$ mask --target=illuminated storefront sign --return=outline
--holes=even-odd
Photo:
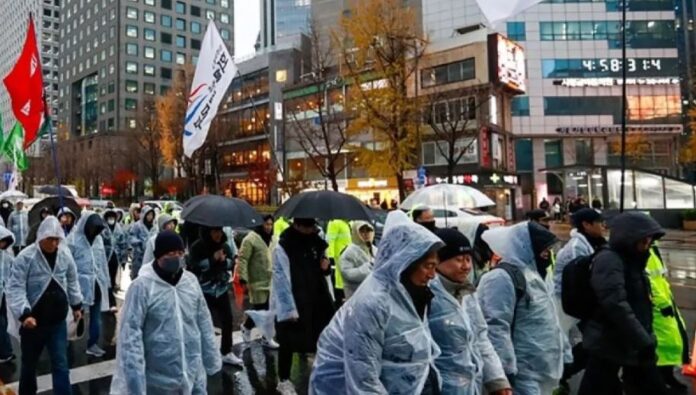
[[[518,177],[515,175],[501,175],[497,173],[487,174],[466,174],[458,175],[453,177],[453,183],[463,185],[495,186],[516,185],[518,184]],[[448,181],[447,177],[435,177],[434,179],[435,183],[447,183]]]
[[[623,80],[616,78],[565,78],[567,79],[554,80],[552,84],[556,85],[570,87],[604,87],[619,86],[623,85]],[[679,85],[680,83],[679,78],[627,78],[626,85],[642,85],[646,86],[665,85]]]
[[[576,127],[562,127],[556,128],[556,132],[560,134],[618,134],[622,132],[622,126],[578,126]],[[639,133],[662,134],[676,134],[682,132],[682,125],[648,125],[644,126],[627,126],[627,133]]]
[[[518,44],[499,34],[492,34],[488,36],[488,41],[490,72],[490,78],[492,82],[498,83],[515,92],[522,93],[526,92],[526,69],[524,49]]]

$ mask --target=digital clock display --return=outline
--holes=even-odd
[[[606,58],[602,59],[586,59],[582,60],[582,65],[585,70],[593,72],[595,71],[604,72],[620,72],[622,69],[622,59],[610,58]],[[663,68],[663,59],[659,58],[627,58],[627,73],[634,73],[638,71],[661,71]]]

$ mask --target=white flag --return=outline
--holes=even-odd
[[[491,27],[495,27],[499,22],[513,17],[531,7],[542,2],[544,0],[476,0],[484,15],[491,25]]]
[[[184,154],[190,158],[196,150],[203,145],[207,136],[211,122],[216,115],[220,104],[237,72],[237,68],[232,59],[213,21],[209,22],[201,47],[199,58],[188,99],[188,106],[186,114],[183,140]]]

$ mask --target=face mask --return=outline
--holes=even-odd
[[[184,257],[173,256],[175,257],[164,257],[160,265],[161,269],[168,273],[173,274],[177,272],[184,267]]]
[[[116,221],[113,219],[108,219],[107,221],[108,225],[112,225],[111,226],[115,225]]]
[[[436,222],[434,221],[430,221],[426,222],[422,222],[419,224],[423,226],[427,229],[431,231],[434,231],[436,228]]]

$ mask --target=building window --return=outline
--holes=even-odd
[[[134,56],[138,56],[138,44],[128,43],[126,45],[126,51],[127,55]]]
[[[206,0],[206,3],[211,5],[215,5],[216,3],[216,1],[214,0]]]
[[[114,82],[110,82],[108,86],[108,93],[111,94],[115,92],[115,84]],[[136,65],[136,72],[137,70],[137,63]]]
[[[145,46],[144,49],[144,57],[148,59],[155,59],[155,49],[152,47]]]
[[[154,95],[155,93],[155,84],[153,83],[147,83],[147,82],[143,84],[143,92],[148,95]]]
[[[198,22],[192,21],[191,24],[191,32],[194,33],[201,33],[201,24]]]
[[[146,5],[155,6],[156,4],[155,5],[155,0],[144,0],[144,2]]]
[[[172,27],[172,20],[171,16],[165,15],[161,15],[161,25],[164,27]]]
[[[186,48],[186,37],[179,35],[177,35],[176,38],[176,46],[180,48]]]
[[[562,22],[540,22],[540,37],[542,41],[600,40],[607,40],[611,49],[621,48],[621,23],[617,21],[564,21]],[[626,30],[627,36],[627,47],[634,48],[670,48],[676,46],[675,27],[673,20],[640,20],[638,21],[628,21]]]
[[[160,95],[166,95],[168,92],[170,88],[169,86],[163,85],[161,86],[160,87]],[[165,74],[165,72],[164,67],[161,71],[162,76],[166,75]],[[171,78],[171,70],[169,70],[170,76]]]
[[[156,39],[156,31],[152,29],[146,28],[144,28],[144,39],[147,41],[155,41]]]
[[[137,127],[137,123],[136,119],[128,117],[127,119],[126,117],[126,121],[128,128],[132,129],[136,129]]]
[[[425,69],[421,71],[421,83],[422,87],[429,87],[474,79],[475,77],[475,58],[470,58],[464,60],[431,68]]]
[[[229,0],[220,0],[220,6],[223,8],[229,8]]]
[[[516,170],[519,172],[525,171],[526,172],[533,172],[534,168],[533,163],[533,144],[531,139],[515,139],[515,150]]]
[[[138,82],[133,80],[126,80],[126,92],[131,93],[137,93],[138,91]]]
[[[225,24],[229,23],[229,21],[230,19],[228,14],[224,13],[220,13],[220,22]]]
[[[165,44],[172,44],[172,35],[169,33],[161,32],[161,42]]]
[[[169,64],[172,60],[172,52],[168,50],[164,50],[164,48],[161,52],[160,57],[163,62],[168,62]]]
[[[178,1],[176,2],[175,11],[180,14],[185,14],[186,12],[186,5],[184,2]]]
[[[165,9],[171,10],[172,8],[172,4],[171,0],[161,0],[161,7]]]
[[[143,70],[144,71],[144,75],[149,76],[155,76],[155,67],[152,65],[144,65]]]
[[[230,34],[228,30],[226,29],[220,29],[220,31],[221,37],[225,40],[229,40],[230,38]]]
[[[126,72],[130,74],[137,74],[138,72],[138,62],[128,61],[126,63]]]
[[[127,7],[126,10],[126,18],[136,20],[138,19],[138,9],[131,7]]]
[[[176,29],[182,31],[186,31],[186,22],[184,19],[178,18],[176,20]]]
[[[130,25],[126,25],[126,36],[132,38],[137,38],[138,36],[138,28],[135,26]]]
[[[133,111],[137,109],[137,99],[127,98],[125,100],[125,109],[131,111]]]
[[[192,16],[195,16],[200,17],[201,15],[201,9],[199,6],[195,6],[191,5],[190,10]]]
[[[114,99],[112,99],[108,101],[108,112],[113,112],[115,109],[115,103]]]
[[[196,50],[200,50],[201,45],[201,41],[196,39],[191,39],[191,48]]]
[[[589,139],[576,139],[575,142],[575,155],[576,153],[575,162],[576,164],[585,165],[594,165],[594,153],[592,145],[592,141]]]
[[[511,108],[512,116],[530,116],[529,96],[517,96],[512,99]]]
[[[155,23],[156,17],[154,12],[146,11],[144,13],[144,21],[148,23]]]
[[[512,40],[519,41],[526,41],[526,27],[525,22],[507,22],[507,33],[508,37]]]
[[[214,20],[215,18],[215,12],[212,10],[206,10],[206,19],[210,20]]]
[[[182,65],[185,64],[186,56],[184,53],[177,52],[176,55],[176,64]]]
[[[164,79],[171,79],[172,75],[172,71],[171,68],[162,67],[161,70],[161,77]],[[164,93],[162,94],[166,93],[169,88],[165,86],[162,86],[162,90]]]

